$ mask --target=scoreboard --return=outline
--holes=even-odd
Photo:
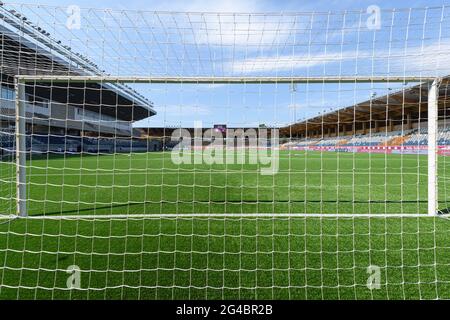
[[[218,124],[214,125],[214,127],[215,131],[223,133],[225,133],[227,129],[227,125],[223,124]]]

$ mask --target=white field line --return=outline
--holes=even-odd
[[[354,219],[388,218],[431,218],[426,214],[410,214],[404,213],[394,214],[396,213],[388,214],[360,214],[342,213],[338,214],[304,213],[227,213],[209,214],[197,213],[190,213],[186,214],[122,214],[100,215],[43,215],[37,216],[19,217],[15,215],[0,215],[0,220],[16,219],[37,220],[92,220],[125,219],[146,219],[150,220],[161,219],[179,219],[202,218],[214,218],[218,219],[225,218],[239,218],[243,219],[266,218],[270,218],[274,219],[279,218],[320,218],[324,219],[331,218],[335,219],[339,218]]]
[[[161,170],[142,170],[144,171],[114,172],[107,173],[101,172],[84,172],[72,173],[64,172],[63,174],[59,173],[54,173],[30,174],[29,177],[47,177],[54,176],[58,177],[67,176],[73,176],[77,177],[82,176],[112,176],[129,176],[136,175],[141,176],[146,173],[149,175],[161,175]],[[385,172],[363,171],[279,171],[278,174],[290,174],[294,175],[305,174],[341,175],[359,174],[362,175],[400,175],[427,176],[427,173],[405,172],[401,173],[397,172]],[[216,171],[179,171],[181,172],[173,171],[163,172],[163,175],[190,175],[194,174],[201,175],[214,175],[231,174],[229,175],[258,173],[254,171],[228,171],[224,172]],[[15,182],[15,179],[0,179],[0,182]]]
[[[78,156],[80,157],[69,156],[55,159],[49,158],[32,159],[31,161],[47,162],[48,161],[58,160],[68,162],[80,162],[80,158],[84,161],[89,161],[90,159],[101,158],[110,158],[117,162],[130,162],[130,156],[133,156],[132,161],[137,161],[141,160],[150,162],[165,161],[163,160],[170,161],[172,157],[150,157],[148,158],[139,154],[131,154],[125,155],[121,153],[116,154],[112,153],[106,153],[104,154],[95,154],[88,156]],[[279,159],[286,160],[293,160],[316,159],[321,158],[320,154],[295,154],[287,155],[283,154],[278,156]],[[340,155],[336,157],[324,157],[323,161],[333,161],[337,158],[354,158],[353,154],[348,153]],[[410,156],[416,156],[415,158],[409,157],[405,160],[410,161],[416,160],[419,161],[425,161],[424,157],[420,158],[417,156],[422,156],[421,154],[417,155],[407,155]],[[386,155],[380,153],[378,157],[374,157],[371,161],[385,161],[381,155]],[[203,152],[193,152],[184,154],[188,155],[203,155]],[[401,161],[401,158],[393,158],[389,161]],[[236,153],[236,155],[241,155],[241,153]],[[361,159],[358,161],[363,161],[366,159]],[[248,154],[243,152],[246,156]]]

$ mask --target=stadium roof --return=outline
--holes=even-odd
[[[397,121],[406,121],[409,113],[410,121],[426,121],[427,117],[428,89],[432,83],[424,82],[401,90],[378,97],[374,97],[366,101],[326,113],[292,124],[281,129],[279,134],[288,134],[297,135],[306,134],[306,132],[315,132],[327,134],[328,129],[336,130],[338,123],[340,128],[345,125],[347,125],[346,131],[350,131],[351,126],[355,125],[355,130],[359,130],[363,128],[363,123],[378,122],[382,127],[385,122],[387,126],[390,120]],[[438,106],[439,112],[439,118],[448,117],[450,109],[450,99],[449,95],[450,85],[450,76],[443,78],[439,90],[439,102]]]
[[[0,20],[7,22],[0,25],[1,76],[1,81],[12,84],[14,75],[62,75],[66,76],[75,75],[91,75],[100,76],[106,74],[87,58],[72,51],[70,47],[62,45],[60,41],[54,39],[44,30],[33,25],[26,18],[14,11],[5,9],[0,2]],[[119,83],[97,84],[69,83],[60,83],[51,85],[47,83],[36,83],[32,87],[27,88],[27,92],[33,92],[37,95],[44,98],[50,98],[59,102],[82,106],[86,109],[99,112],[99,105],[101,106],[100,113],[108,114],[123,120],[132,121],[140,120],[156,114],[152,102],[128,86]],[[81,91],[85,94],[76,94]]]

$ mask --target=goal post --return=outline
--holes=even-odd
[[[438,188],[437,183],[437,178],[438,174],[437,167],[437,142],[438,120],[438,109],[439,89],[439,85],[441,80],[438,78],[433,80],[428,92],[428,165],[428,215],[433,216],[438,214],[437,201]]]
[[[428,216],[438,215],[437,182],[437,134],[439,86],[442,80],[441,78],[428,78],[416,76],[392,77],[317,77],[313,78],[303,77],[183,77],[144,77],[84,76],[22,76],[16,76],[16,141],[17,145],[16,152],[16,165],[17,215],[21,217],[27,217],[27,193],[26,160],[27,156],[26,141],[25,87],[27,83],[49,83],[53,84],[64,83],[113,83],[150,84],[154,83],[165,84],[224,84],[228,85],[247,84],[312,84],[317,83],[322,84],[359,83],[399,83],[418,82],[429,86],[428,93],[428,119],[427,123],[428,135],[428,163],[427,167],[428,185]],[[354,214],[334,214],[327,213],[326,216],[346,217],[357,216]],[[415,217],[417,215],[409,214],[403,215],[399,214],[387,214],[382,216]],[[314,216],[307,213],[305,216]],[[268,214],[262,214],[262,218]],[[319,212],[316,216],[321,216]],[[293,213],[294,216],[299,214]]]
[[[27,160],[26,137],[26,116],[25,93],[25,81],[17,79],[15,83],[16,101],[15,100],[16,113],[16,199],[17,215],[20,217],[27,217],[27,178],[26,173],[27,169],[26,164]]]

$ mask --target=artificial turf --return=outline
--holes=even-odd
[[[242,164],[174,164],[169,153],[157,153],[35,157],[28,161],[28,211],[31,216],[75,215],[78,219],[68,220],[24,219],[6,220],[0,226],[0,298],[160,299],[379,299],[450,298],[450,256],[449,251],[450,221],[442,217],[427,217],[427,158],[422,155],[411,155],[284,151],[279,156],[280,165],[278,173],[269,176],[260,174],[258,165]],[[4,161],[1,165],[0,213],[14,214],[14,164]],[[439,208],[446,209],[446,157],[439,157]],[[67,268],[75,264],[81,269],[81,288],[68,290],[66,282],[68,277]],[[380,289],[368,290],[367,285],[369,265],[380,266]],[[125,219],[85,219],[83,215],[131,215]],[[402,218],[367,218],[360,214],[379,214],[388,213],[403,214]],[[226,217],[196,217],[181,215],[193,213],[229,213]],[[303,216],[277,217],[277,213],[307,214],[322,213],[322,217]],[[355,217],[326,217],[331,213],[355,214]],[[274,213],[273,217],[244,216],[251,213]],[[403,215],[423,213],[424,217],[407,217]],[[135,217],[131,214],[148,214],[148,218]],[[156,216],[161,213],[174,215],[161,218]]]

